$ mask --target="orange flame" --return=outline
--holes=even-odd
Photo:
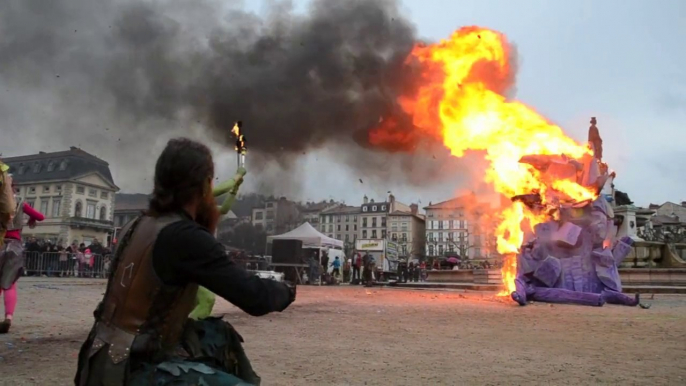
[[[245,137],[241,132],[241,130],[239,122],[236,122],[233,127],[231,131],[232,134],[236,136],[235,150],[239,153],[241,154],[245,154],[247,150],[246,146]]]
[[[535,192],[540,194],[544,205],[556,205],[560,202],[579,202],[597,197],[596,190],[577,184],[576,175],[556,178],[552,181],[531,165],[518,162],[525,155],[563,155],[568,159],[586,159],[593,154],[587,144],[580,144],[565,135],[561,128],[551,123],[531,108],[520,102],[508,100],[502,95],[513,79],[509,60],[510,48],[503,34],[478,27],[466,27],[457,31],[448,39],[435,44],[415,47],[408,58],[408,63],[418,61],[424,82],[414,98],[401,97],[398,102],[406,112],[413,117],[413,124],[426,134],[439,137],[454,157],[461,157],[468,151],[479,151],[489,163],[484,180],[492,185],[496,191],[508,197]],[[515,290],[516,256],[523,242],[526,229],[550,219],[549,215],[534,212],[520,202],[514,202],[501,210],[499,225],[496,230],[498,252],[506,257],[503,269],[503,280],[508,294]],[[554,197],[558,202],[549,202]]]

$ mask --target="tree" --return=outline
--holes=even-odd
[[[252,254],[263,254],[266,249],[266,243],[267,237],[266,232],[259,227],[255,227],[250,223],[242,223],[234,227],[232,231],[227,233],[225,237],[220,240],[234,247],[245,250]]]

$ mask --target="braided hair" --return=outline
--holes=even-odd
[[[149,204],[149,214],[155,216],[178,211],[195,198],[202,195],[205,188],[206,181],[214,176],[214,165],[210,150],[204,145],[186,138],[176,138],[169,141],[157,161],[155,169],[154,189]]]

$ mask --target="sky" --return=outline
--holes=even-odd
[[[492,0],[470,1],[404,0],[401,12],[413,22],[421,38],[433,41],[445,38],[462,26],[475,25],[503,32],[518,51],[518,68],[515,99],[528,105],[563,128],[568,135],[581,142],[586,140],[590,117],[595,116],[604,142],[604,159],[617,174],[615,181],[617,189],[627,192],[637,205],[686,200],[686,180],[684,176],[686,129],[686,49],[686,2],[678,0],[643,1],[629,0],[522,1]],[[5,81],[9,86],[0,88],[0,113],[7,124],[0,123],[0,152],[6,156],[64,149],[68,142],[95,153],[110,163],[115,180],[124,192],[149,192],[151,188],[153,165],[149,158],[161,150],[168,136],[146,138],[145,154],[131,154],[125,144],[142,141],[134,133],[120,143],[100,129],[83,136],[61,131],[58,145],[46,147],[44,141],[52,134],[48,123],[79,126],[93,125],[89,117],[64,113],[47,87],[44,92],[23,93],[11,87],[19,83],[39,83],[31,78],[7,81],[0,67],[0,87]],[[333,143],[319,150],[307,152],[293,166],[302,182],[295,188],[285,185],[281,191],[262,191],[301,200],[335,199],[358,205],[365,194],[380,201],[390,190],[401,202],[426,204],[448,199],[471,187],[464,185],[465,175],[470,175],[469,162],[438,166],[446,176],[440,183],[408,186],[391,173],[402,173],[402,168],[380,177],[348,167],[336,153],[344,150]],[[220,177],[229,177],[235,165],[235,154],[219,146],[213,146]],[[250,174],[250,154],[244,191],[261,191],[260,175]],[[266,1],[244,1],[244,8],[260,14],[268,9]],[[182,127],[168,133],[190,135],[203,130]],[[307,12],[308,2],[295,0],[296,12]],[[126,122],[98,122],[100,128]],[[88,104],[95,111],[99,110],[97,97]],[[263,173],[279,174],[279,168],[275,167]]]
[[[562,127],[569,136],[580,141],[586,141],[590,117],[595,116],[604,142],[604,159],[617,174],[615,188],[627,192],[636,205],[646,206],[650,203],[680,202],[686,198],[686,51],[682,48],[686,43],[686,2],[677,0],[653,2],[631,0],[515,1],[485,0],[471,1],[407,0],[403,2],[406,13],[415,22],[421,36],[433,40],[444,38],[460,26],[471,25],[486,27],[502,32],[516,45],[520,61],[516,87],[516,97]],[[351,192],[349,181],[355,177],[340,178],[337,172],[308,180],[308,192],[346,192],[343,197],[352,202],[366,190],[358,185],[359,193]],[[450,197],[450,185],[436,190],[429,188],[408,191],[393,187],[394,194],[408,202],[420,197],[423,203],[441,201]],[[382,186],[374,186],[369,194],[382,194],[386,189]],[[320,170],[324,165],[311,163],[313,170]],[[307,1],[297,1],[298,7],[305,9]]]

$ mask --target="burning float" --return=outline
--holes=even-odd
[[[611,202],[611,186],[615,176],[602,161],[602,144],[595,121],[592,117],[588,143],[593,153],[586,154],[580,159],[569,158],[563,155],[533,155],[522,157],[519,161],[537,170],[546,190],[512,197],[513,201],[525,205],[532,214],[545,220],[533,226],[533,230],[524,235],[524,241],[516,257],[516,275],[514,279],[515,290],[511,294],[511,298],[523,306],[530,300],[557,303],[570,303],[594,306],[601,306],[606,303],[634,306],[639,302],[638,294],[633,298],[623,294],[618,271],[618,266],[631,250],[633,239],[626,237],[616,240],[617,231]],[[591,193],[591,198],[578,201],[554,187],[575,184]]]
[[[369,135],[372,144],[399,148],[421,136],[436,138],[448,148],[452,156],[461,157],[468,153],[481,156],[484,167],[483,181],[492,186],[494,191],[512,200],[497,212],[499,224],[495,232],[498,252],[506,258],[502,273],[506,294],[523,306],[530,300],[584,304],[600,306],[606,302],[636,306],[639,298],[630,298],[622,294],[617,265],[630,252],[632,241],[628,237],[615,240],[617,232],[612,207],[602,192],[604,187],[611,186],[614,175],[602,160],[602,142],[593,118],[588,143],[580,143],[567,136],[562,129],[523,103],[506,97],[514,82],[514,51],[503,34],[487,29],[473,26],[459,29],[449,38],[434,44],[415,45],[406,62],[415,67],[420,76],[419,87],[409,95],[402,95],[397,101],[405,114],[411,118],[413,128],[405,131],[392,119],[383,120]]]

